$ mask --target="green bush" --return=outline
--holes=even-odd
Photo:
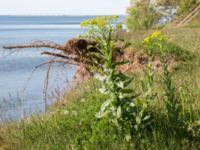
[[[184,13],[190,12],[195,6],[197,4],[197,0],[179,0],[178,6],[179,6],[178,14],[179,12],[179,14]]]
[[[152,27],[156,22],[158,19],[158,15],[155,10],[153,6],[151,5],[146,1],[142,0],[143,1],[139,2],[135,5],[130,6],[128,9],[128,17],[126,19],[126,24],[128,29],[132,31],[133,30],[144,29],[148,29]]]

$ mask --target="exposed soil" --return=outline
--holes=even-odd
[[[145,53],[139,52],[137,52],[130,48],[128,48],[122,53],[117,53],[115,56],[114,60],[118,61],[122,61],[123,60],[128,61],[128,63],[118,68],[119,70],[120,71],[124,73],[140,73],[144,70],[143,69],[148,62],[148,57]],[[74,77],[75,82],[79,83],[87,80],[91,77],[93,76],[93,75],[88,68],[84,65],[80,66],[78,66],[76,73]],[[153,62],[152,63],[155,69],[155,71],[160,72],[162,71],[162,68],[160,59],[158,56],[154,56],[153,58]],[[173,70],[174,66],[178,63],[175,58],[176,57],[170,57],[169,59],[168,57],[169,69],[169,70]]]
[[[122,55],[122,59],[127,60],[129,63],[126,64],[120,68],[120,71],[130,73],[130,72],[135,73],[141,73],[144,67],[148,62],[148,56],[145,54],[140,52],[136,52],[132,50],[126,50],[124,54]],[[153,62],[152,63],[155,70],[159,72],[162,71],[162,67],[160,59],[158,56],[154,56],[153,58]],[[171,56],[171,57],[168,58],[169,68],[169,70],[173,70],[173,66],[177,63],[176,58]]]

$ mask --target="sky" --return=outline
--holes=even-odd
[[[0,15],[116,15],[122,15],[126,13],[126,9],[129,5],[129,0],[0,0]]]

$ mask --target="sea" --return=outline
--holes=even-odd
[[[60,99],[65,91],[70,89],[73,85],[73,76],[76,70],[76,66],[68,65],[64,66],[60,64],[56,64],[51,67],[48,78],[48,87],[45,88],[47,76],[48,65],[40,65],[50,60],[48,56],[41,55],[41,51],[53,51],[45,48],[39,48],[35,49],[31,48],[23,49],[18,49],[13,51],[9,50],[5,50],[1,47],[9,45],[16,45],[27,44],[39,40],[44,41],[52,41],[61,44],[65,44],[69,39],[85,33],[88,29],[80,29],[80,23],[84,20],[93,18],[97,16],[0,16],[0,123],[11,121],[18,121],[23,118],[42,113],[45,111],[45,102],[44,98],[47,91],[47,102],[48,106]],[[125,16],[120,16],[119,21],[124,23]]]

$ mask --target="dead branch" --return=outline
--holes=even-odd
[[[57,58],[58,56],[58,58],[62,58],[71,62],[73,61],[74,62],[78,63],[82,63],[80,57],[72,54],[71,55],[67,55],[59,53],[56,53],[45,51],[40,54],[42,55],[48,55],[53,56]]]
[[[51,67],[53,62],[50,61],[52,60],[50,60],[47,67],[46,75],[44,81],[44,87],[43,91],[44,95],[45,107],[45,113],[47,111],[47,107],[48,105],[47,100],[48,102],[47,96],[49,83],[49,79]]]
[[[59,50],[67,52],[67,48],[64,46],[51,41],[36,41],[29,44],[19,45],[13,45],[3,46],[4,49],[10,49],[8,50],[15,49],[30,48],[50,48]]]
[[[48,55],[57,57],[65,59],[72,59],[72,58],[63,54],[50,52],[46,51],[45,51],[40,54],[42,55]]]

